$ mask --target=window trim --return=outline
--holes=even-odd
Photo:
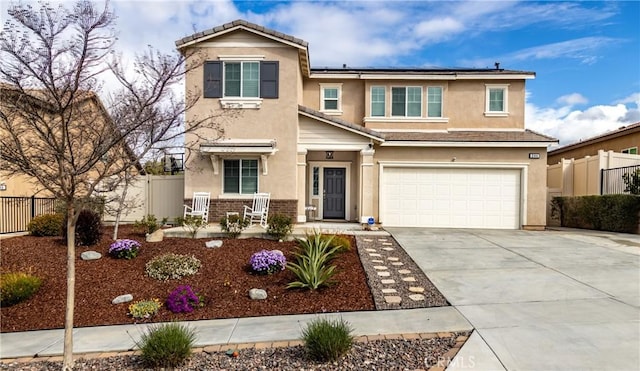
[[[638,153],[638,148],[636,145],[635,147],[631,147],[627,148],[621,150],[621,153],[626,154],[633,154],[637,155]],[[631,151],[635,151],[635,153],[631,153]]]
[[[415,119],[419,119],[424,118],[423,113],[424,100],[423,99],[424,96],[423,91],[423,86],[417,85],[399,85],[397,86],[391,86],[390,89],[391,94],[390,95],[391,104],[390,105],[390,118],[398,118]],[[408,103],[409,105],[408,98],[408,88],[420,88],[420,114],[416,116],[408,116]],[[405,115],[393,115],[393,88],[405,88]]]
[[[319,83],[320,91],[320,96],[319,94],[320,101],[320,112],[324,113],[328,115],[340,115],[343,113],[342,108],[342,83]],[[337,109],[325,109],[325,97],[324,95],[325,89],[337,89]]]
[[[485,110],[484,115],[488,117],[505,117],[509,115],[509,104],[508,106],[509,86],[511,84],[485,84]],[[490,111],[490,91],[493,89],[503,89],[503,111]]]
[[[221,194],[225,197],[229,197],[238,196],[240,197],[253,195],[253,193],[258,192],[260,188],[260,159],[252,157],[244,157],[240,158],[226,158],[222,159]],[[242,193],[242,161],[256,161],[256,191],[249,193]],[[225,161],[239,161],[238,188],[239,192],[226,192],[225,189]]]

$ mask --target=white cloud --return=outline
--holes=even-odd
[[[558,98],[556,100],[557,103],[565,105],[572,106],[580,104],[584,104],[588,103],[588,99],[578,93],[574,93],[566,95],[565,95]]]
[[[566,145],[598,135],[640,121],[640,103],[638,99],[640,93],[635,93],[621,100],[610,105],[595,105],[582,110],[573,109],[574,104],[584,104],[587,100],[581,94],[575,93],[560,97],[555,101],[561,104],[559,107],[543,108],[535,105],[527,100],[525,111],[525,124],[527,128],[552,136],[560,140],[560,145]]]

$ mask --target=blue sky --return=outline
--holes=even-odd
[[[119,48],[127,58],[148,44],[165,51],[173,50],[176,39],[240,18],[308,40],[312,67],[340,67],[343,63],[355,67],[411,66],[416,67],[492,67],[497,60],[503,68],[537,72],[537,79],[527,81],[526,127],[557,137],[566,144],[632,123],[640,121],[640,1],[609,2],[589,1],[576,2],[450,1],[355,1],[333,2],[291,1],[147,1],[113,0],[112,5],[118,17]]]

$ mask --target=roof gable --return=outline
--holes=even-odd
[[[606,133],[583,140],[579,142],[559,147],[549,151],[549,155],[564,153],[564,152],[576,149],[593,144],[599,143],[608,140],[628,135],[635,133],[640,132],[640,122],[623,127],[616,130],[610,131]]]
[[[310,67],[308,47],[308,42],[290,35],[243,20],[236,20],[204,31],[198,32],[178,40],[175,43],[177,49],[181,51],[188,47],[225,35],[240,31],[245,31],[270,40],[298,49],[300,65],[304,75],[307,77],[310,75]]]

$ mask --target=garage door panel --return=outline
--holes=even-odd
[[[419,168],[387,168],[383,172],[381,202],[383,208],[382,223],[388,226],[462,227],[473,228],[496,228],[517,229],[520,225],[520,170],[506,169]]]

